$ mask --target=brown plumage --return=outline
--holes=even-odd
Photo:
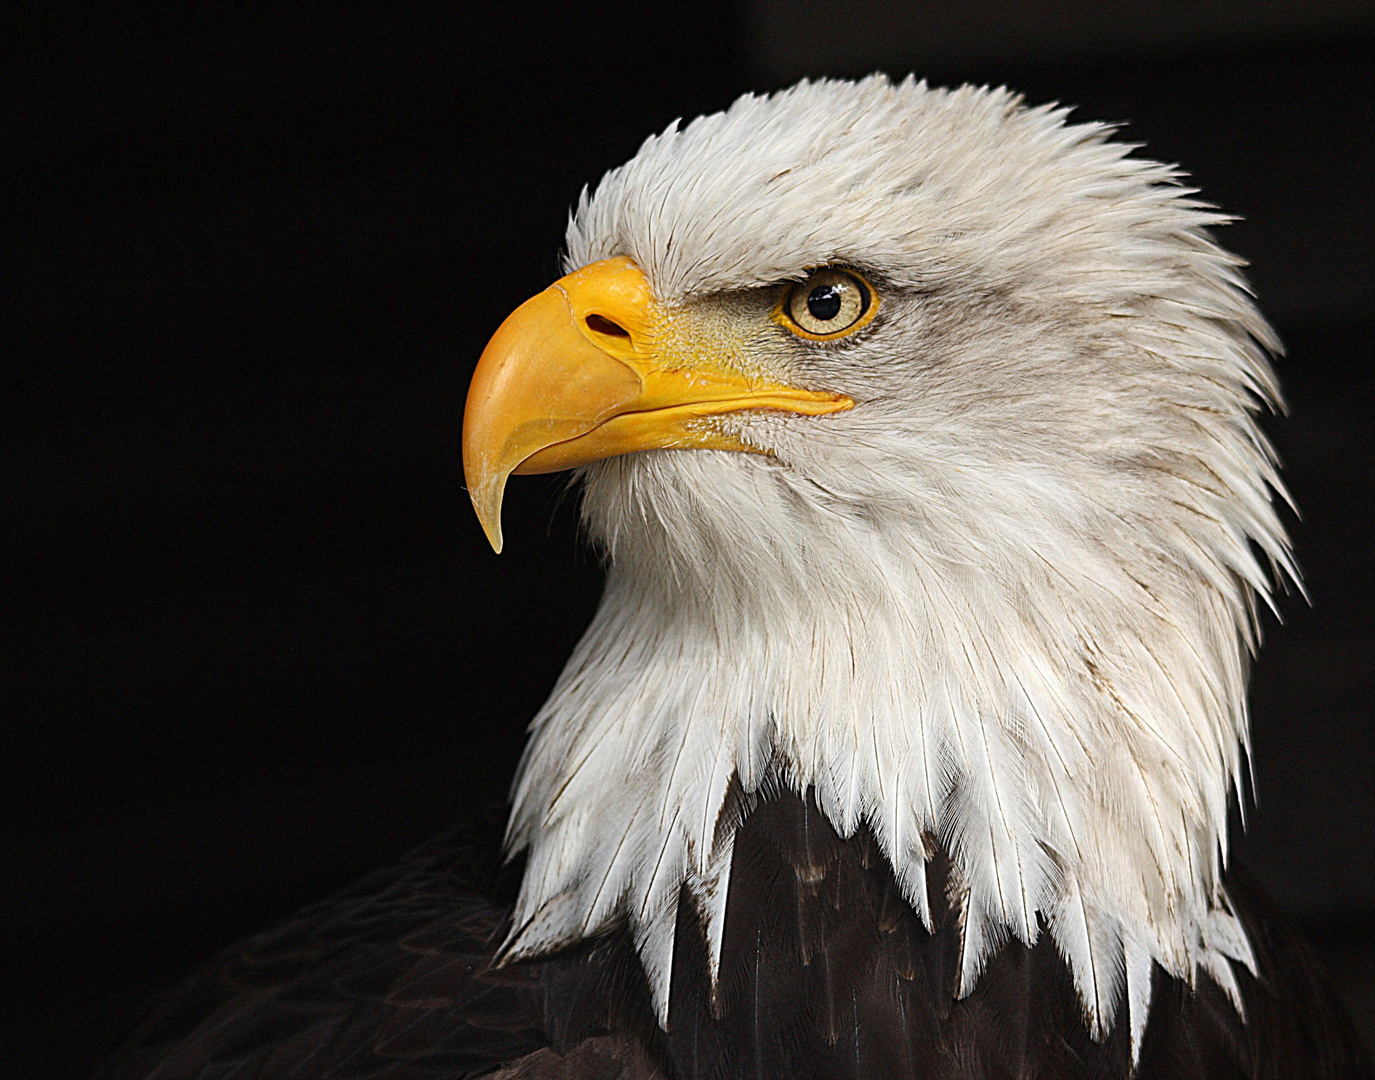
[[[1121,1024],[1101,1043],[1090,1038],[1067,968],[1047,935],[1030,950],[1015,941],[1003,947],[969,998],[955,1000],[960,915],[945,902],[948,860],[937,854],[929,884],[940,924],[934,935],[922,928],[867,831],[843,840],[811,801],[781,793],[749,811],[738,834],[720,981],[713,992],[691,897],[681,893],[669,1029],[658,1030],[633,947],[623,930],[545,960],[494,966],[509,909],[480,894],[502,888],[492,869],[497,839],[468,831],[446,834],[395,866],[225,953],[174,994],[132,1038],[99,1080],[274,1080],[281,1077],[410,1080],[491,1076],[527,1080],[728,1080],[923,1078],[950,1080],[1121,1078],[1130,1074],[1129,1035]],[[1228,880],[1234,905],[1256,948],[1258,978],[1240,972],[1247,1021],[1205,975],[1193,990],[1156,968],[1153,1011],[1136,1075],[1143,1080],[1288,1080],[1369,1077],[1369,1064],[1308,951],[1244,870],[1234,867]]]

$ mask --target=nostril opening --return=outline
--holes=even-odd
[[[604,335],[629,338],[630,334],[626,330],[614,322],[599,315],[593,314],[586,317],[586,324],[590,330]]]

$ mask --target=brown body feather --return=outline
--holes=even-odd
[[[875,842],[866,831],[842,840],[811,801],[788,794],[766,800],[746,815],[737,835],[719,982],[712,988],[697,914],[686,892],[681,895],[668,1032],[653,1020],[646,985],[628,935],[620,931],[548,960],[493,967],[509,909],[476,894],[486,875],[477,871],[470,837],[444,836],[398,865],[226,952],[172,996],[101,1075],[102,1080],[314,1077],[362,1080],[496,1076],[508,1080],[649,1080],[765,1080],[1121,1078],[1131,1075],[1129,1033],[1121,1023],[1101,1042],[1091,1039],[1067,968],[1047,934],[1031,949],[1013,941],[1000,948],[971,996],[955,1000],[961,917],[946,902],[949,861],[937,853],[929,877],[936,932],[928,933],[902,897]],[[1193,989],[1155,968],[1150,1018],[1136,1075],[1143,1080],[1358,1078],[1373,1075],[1349,1025],[1305,949],[1249,876],[1234,869],[1228,888],[1257,953],[1258,978],[1238,969],[1247,1020],[1204,974]]]

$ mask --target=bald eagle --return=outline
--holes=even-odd
[[[1297,574],[1276,505],[1287,498],[1256,412],[1280,401],[1269,359],[1279,345],[1211,228],[1225,221],[1165,166],[1132,155],[1108,130],[999,90],[874,79],[809,82],[667,130],[581,197],[568,225],[565,276],[518,308],[496,331],[473,376],[464,419],[464,467],[479,521],[499,552],[501,498],[510,474],[579,469],[587,530],[609,565],[602,605],[533,726],[514,789],[506,845],[525,865],[510,905],[474,891],[453,836],[222,956],[164,1005],[109,1068],[109,1077],[1019,1078],[1359,1077],[1370,1067],[1306,952],[1227,853],[1227,814],[1248,760],[1246,681],[1260,606]]]

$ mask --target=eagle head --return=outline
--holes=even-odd
[[[664,1017],[678,895],[686,887],[717,950],[728,896],[735,807],[781,789],[810,793],[842,837],[871,828],[914,910],[930,922],[925,866],[937,848],[949,854],[965,938],[957,994],[968,993],[1002,942],[1051,934],[1070,967],[1092,1031],[1106,1032],[1126,999],[1137,1037],[1153,962],[1189,980],[1200,967],[1234,989],[1229,965],[1252,955],[1221,884],[1229,794],[1240,782],[1247,737],[1245,682],[1257,601],[1294,568],[1274,500],[1284,492],[1255,412],[1279,401],[1267,355],[1278,347],[1230,256],[1208,232],[1227,218],[1192,197],[1174,169],[1137,157],[1102,124],[1067,124],[1065,109],[1030,106],[1003,90],[870,80],[806,82],[664,131],[581,198],[567,228],[566,276],[517,310],[496,333],[476,370],[465,416],[464,457],[475,508],[498,550],[500,497],[509,473],[580,469],[587,529],[609,559],[605,600],[535,724],[515,789],[509,844],[529,854],[507,954],[534,955],[619,923],[630,926]]]

